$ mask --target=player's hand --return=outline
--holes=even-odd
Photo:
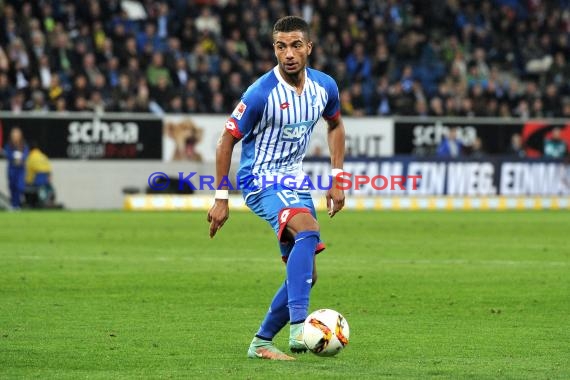
[[[326,195],[326,199],[328,211],[328,213],[331,218],[344,207],[345,199],[344,190],[340,188],[336,185],[336,182],[333,178],[333,182],[331,188],[327,191]]]
[[[222,227],[229,217],[229,207],[227,199],[216,199],[214,204],[209,211],[207,216],[207,220],[210,224],[209,235],[212,239],[218,231]]]

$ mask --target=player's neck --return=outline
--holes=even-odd
[[[289,75],[284,72],[279,67],[279,71],[283,80],[290,85],[295,88],[297,95],[301,95],[303,91],[305,82],[305,71],[304,69],[302,70],[298,73],[294,75]]]

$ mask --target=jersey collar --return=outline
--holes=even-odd
[[[275,66],[273,70],[279,82],[285,86],[288,89],[292,91],[299,96],[300,96],[297,92],[296,87],[292,86],[287,82],[285,80],[280,73],[278,65],[276,66]],[[307,87],[308,77],[307,69],[305,67],[305,80],[303,90],[301,93],[301,95],[304,93]]]

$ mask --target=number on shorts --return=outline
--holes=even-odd
[[[290,206],[288,205],[299,203],[300,201],[298,196],[294,191],[285,189],[277,193],[278,196],[285,206]]]

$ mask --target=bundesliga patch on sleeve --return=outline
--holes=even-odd
[[[241,102],[237,105],[232,114],[233,117],[238,120],[242,120],[241,119],[247,107],[247,106],[243,101],[239,101]]]

